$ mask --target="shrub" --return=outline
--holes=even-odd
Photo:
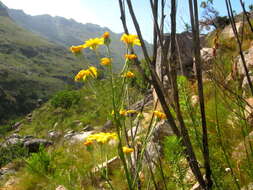
[[[54,157],[54,153],[53,155],[51,155],[47,152],[43,146],[40,146],[39,152],[31,154],[31,155],[26,161],[28,167],[27,168],[30,173],[35,174],[45,175],[53,172],[52,161]]]
[[[75,91],[62,91],[58,93],[52,98],[51,103],[51,105],[56,108],[60,107],[66,109],[68,109],[79,102],[81,97],[79,92]]]
[[[19,144],[14,144],[16,145],[10,145],[7,147],[0,147],[0,168],[13,160],[17,158],[24,157],[28,156],[28,152],[26,148],[25,148]]]

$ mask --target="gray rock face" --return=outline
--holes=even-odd
[[[27,148],[29,152],[38,152],[40,147],[41,146],[42,146],[46,147],[53,144],[52,142],[44,139],[40,139],[34,138],[36,139],[30,139],[24,142],[24,147],[26,147]]]
[[[246,63],[246,65],[250,71],[251,70],[253,69],[253,43],[250,48],[248,50],[244,51],[244,56]],[[241,76],[245,76],[245,71],[243,65],[243,64],[240,54],[238,57],[237,55],[236,61],[237,59],[237,64],[238,74]]]
[[[177,34],[176,39],[177,47],[177,51],[180,58],[178,59],[179,63],[177,67],[178,73],[184,75],[188,77],[192,77],[193,73],[193,62],[194,64],[193,58],[193,54],[194,48],[192,38],[192,34],[188,32],[182,32],[184,33]],[[161,79],[164,75],[166,71],[165,67],[165,63],[162,63],[161,56],[161,49],[159,46],[157,54],[156,71]],[[170,55],[170,35],[166,35],[165,38],[164,43],[164,47],[168,49],[168,58]],[[204,36],[201,36],[201,41],[204,41]]]
[[[242,190],[253,190],[253,183],[249,183],[248,185],[243,187],[243,188],[240,189]]]
[[[49,140],[36,138],[32,136],[27,136],[23,137],[17,134],[14,134],[10,136],[1,144],[0,143],[0,147],[2,147],[6,148],[6,147],[14,145],[23,146],[28,149],[29,152],[38,152],[41,145],[46,146],[48,146],[54,144],[50,141]]]
[[[22,122],[17,122],[11,127],[13,131],[14,130],[15,130],[19,128],[22,124]]]

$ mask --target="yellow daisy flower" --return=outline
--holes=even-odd
[[[100,64],[104,66],[110,65],[112,61],[112,59],[110,58],[105,57],[101,59],[100,60]]]
[[[126,72],[126,73],[121,76],[123,77],[130,78],[134,78],[135,76],[135,74],[130,71]]]
[[[72,46],[69,48],[72,53],[80,53],[84,47],[82,46],[84,45],[81,45],[77,46]]]
[[[92,38],[88,40],[87,40],[83,46],[83,48],[88,48],[88,47],[92,50],[96,50],[98,46],[104,44],[104,39],[102,38]]]
[[[91,66],[91,67],[88,68],[90,69],[84,70],[79,71],[79,72],[75,77],[75,81],[86,80],[87,77],[90,76],[94,78],[98,77],[97,76],[97,71],[96,67]]]
[[[90,66],[88,70],[90,71],[90,75],[94,78],[96,78],[98,74],[97,73],[97,68],[92,66],[91,67]]]
[[[133,54],[125,54],[125,58],[128,60],[133,60],[137,58],[137,55]]]
[[[105,32],[102,36],[104,39],[108,39],[110,37],[110,33],[109,32]]]
[[[131,35],[133,34],[126,35],[128,34],[123,34],[121,38],[121,42],[122,41],[126,44],[132,47],[132,46],[136,45],[141,46],[140,40],[139,39],[137,35]]]
[[[160,119],[166,119],[166,114],[162,112],[158,111],[155,111],[153,112],[156,117]]]
[[[128,154],[134,152],[134,150],[135,149],[131,148],[125,146],[122,148],[124,153]]]

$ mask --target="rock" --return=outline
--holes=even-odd
[[[103,163],[98,165],[92,169],[92,172],[97,173],[95,172],[99,172],[102,169],[107,167],[109,171],[113,171],[112,170],[119,167],[121,163],[121,161],[119,157],[117,156],[116,156],[111,159],[107,161],[103,162]]]
[[[249,71],[253,69],[253,44],[251,44],[250,48],[247,50],[243,52],[246,64],[247,67]],[[238,69],[238,74],[241,76],[245,76],[245,72],[242,60],[240,55],[236,57],[235,64],[237,71]]]
[[[147,96],[146,94],[146,97],[141,100],[140,100],[135,103],[131,105],[129,109],[139,111],[141,111],[142,107],[145,107],[143,108],[153,105],[153,96],[151,91]]]
[[[40,147],[40,146],[44,146],[46,147],[53,144],[52,142],[44,139],[30,139],[25,142],[24,143],[24,147],[26,147],[27,148],[29,152],[38,152]]]
[[[64,136],[65,139],[69,139],[76,134],[75,133],[73,130],[69,130],[71,131],[67,131],[67,132]]]
[[[86,132],[87,131],[91,131],[95,129],[90,125],[86,125],[83,129],[83,131],[85,131]]]
[[[153,134],[153,138],[154,142],[162,143],[162,142],[166,136],[170,136],[174,135],[174,134],[168,122],[164,120],[159,122],[158,122],[154,130]]]
[[[62,134],[58,131],[49,131],[48,136],[49,138],[53,140],[58,139],[61,135]]]
[[[143,127],[140,125],[138,127],[136,126],[133,127],[127,131],[128,138],[129,137],[133,137],[131,136],[135,137],[140,134],[140,133],[144,131]]]
[[[221,34],[223,37],[228,38],[233,38],[234,37],[234,33],[232,28],[230,24],[229,26],[226,26],[223,30]],[[238,31],[242,30],[242,22],[241,21],[236,23],[236,27]]]
[[[71,136],[70,141],[72,143],[83,141],[89,136],[93,133],[95,132],[93,131],[86,131],[88,132],[83,132],[75,134]]]
[[[21,120],[20,122],[16,122],[14,125],[13,124],[11,128],[13,129],[11,130],[15,130],[19,128],[22,124]]]
[[[244,76],[242,84],[242,88],[244,91],[244,96],[246,92],[250,90],[250,88],[248,80],[246,76]],[[251,76],[250,74],[250,80],[253,84],[253,76],[250,72]]]
[[[202,190],[202,189],[199,183],[197,183],[189,190]]]
[[[246,120],[252,125],[253,123],[253,97],[249,97],[251,98],[246,99],[247,104],[245,106],[244,112]]]
[[[197,95],[193,95],[191,98],[191,102],[192,106],[196,106],[199,102],[199,96]]]
[[[232,153],[232,158],[233,160],[237,160],[238,165],[242,160],[246,158],[246,149],[249,153],[250,151],[250,142],[252,145],[253,141],[253,130],[252,133],[251,131],[247,137],[245,137],[245,142],[243,141],[238,144],[239,145],[235,147]]]
[[[243,187],[243,188],[240,189],[242,190],[253,190],[253,183],[249,183],[248,185]]]
[[[67,188],[63,187],[65,186],[60,185],[54,190],[67,190]]]
[[[112,129],[113,127],[113,122],[111,120],[107,120],[109,121],[105,121],[107,122],[103,125],[102,130],[103,131],[107,131]]]
[[[0,147],[6,147],[14,145],[23,145],[23,140],[20,135],[13,133],[15,134],[10,135],[12,136],[7,137],[7,138],[1,145],[0,143]]]
[[[32,117],[32,113],[29,113],[29,115],[28,113],[26,117]]]

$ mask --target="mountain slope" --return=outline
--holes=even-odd
[[[18,26],[8,15],[4,6],[0,4],[0,121],[10,115],[17,114],[26,113],[35,107],[37,103],[37,99],[46,99],[53,93],[64,88],[70,84],[73,85],[73,78],[75,73],[81,68],[83,63],[77,61],[74,57],[65,47],[54,44]]]
[[[125,48],[120,41],[121,34],[117,34],[113,32],[109,29],[105,27],[101,27],[98,25],[89,23],[85,24],[79,23],[72,19],[66,19],[62,17],[53,17],[49,15],[44,15],[32,16],[28,15],[21,10],[9,9],[8,8],[8,12],[11,18],[21,26],[48,39],[51,41],[67,46],[82,44],[87,39],[101,36],[105,31],[110,32],[112,41],[111,45],[113,57],[115,62],[123,62],[123,56],[125,52]],[[138,55],[142,55],[140,47],[136,47],[136,52]],[[149,50],[151,50],[151,46],[147,43]],[[105,53],[105,49],[101,51]]]

